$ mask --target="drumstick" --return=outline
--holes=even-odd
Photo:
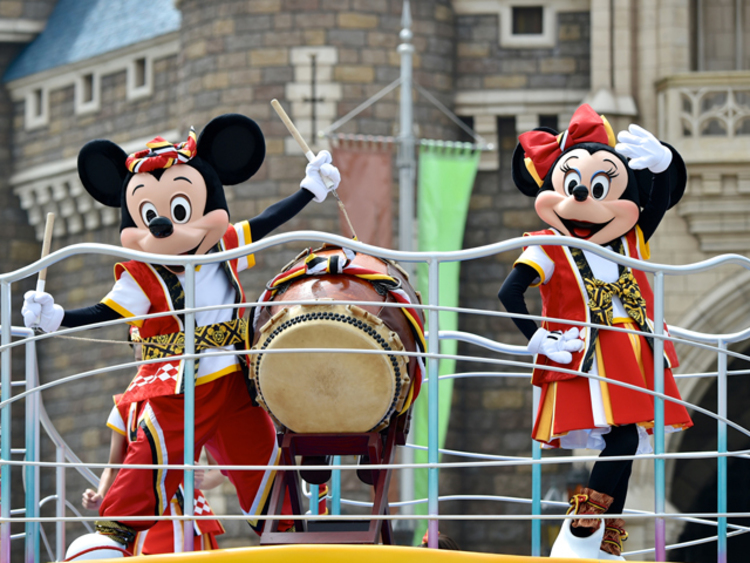
[[[272,99],[271,104],[292,136],[296,141],[310,163],[315,159],[315,155],[311,150],[306,142],[277,99]],[[358,240],[354,229],[344,205],[335,188],[332,192],[337,201],[339,206],[343,213],[353,236],[354,240]],[[329,189],[333,184],[332,180],[321,173],[321,179]]]
[[[45,258],[50,252],[52,234],[55,219],[55,215],[53,212],[49,212],[46,217],[46,221],[41,254],[41,258]],[[47,271],[46,267],[39,272],[36,287],[36,291],[42,292],[45,290]]]
[[[51,241],[55,217],[54,212],[49,212],[46,217],[46,222],[42,245],[41,258],[46,257],[50,251]],[[36,291],[40,292],[44,292],[46,283],[47,268],[46,267],[39,272],[36,287]],[[35,325],[39,325],[41,322],[41,311],[35,320]]]

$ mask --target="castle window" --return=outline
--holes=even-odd
[[[541,35],[543,32],[543,16],[544,8],[541,6],[530,6],[526,7],[514,6],[512,9],[512,31],[513,35]]]
[[[25,115],[24,126],[26,130],[30,130],[48,125],[48,91],[43,88],[36,88],[27,92],[25,98]]]
[[[75,114],[78,115],[99,111],[100,107],[100,82],[98,74],[94,73],[87,73],[78,76],[75,83]]]
[[[560,11],[576,8],[580,0],[514,0],[498,0],[499,30],[499,43],[501,47],[515,49],[540,48],[550,48],[555,46],[557,42],[556,32],[557,24],[557,16]]]
[[[139,57],[131,61],[128,66],[127,75],[127,99],[132,101],[150,96],[153,90],[153,67],[152,60],[148,57]]]

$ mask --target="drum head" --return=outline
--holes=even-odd
[[[313,306],[295,306],[277,313],[261,330],[261,336],[252,358],[251,369],[262,404],[280,424],[297,433],[333,433],[368,432],[388,421],[395,410],[403,405],[409,383],[405,357],[374,352],[404,350],[399,337],[385,326],[380,319],[355,306],[317,305]],[[308,349],[333,349],[360,350],[366,353],[332,352],[313,352]],[[298,352],[280,353],[285,349],[304,349]]]

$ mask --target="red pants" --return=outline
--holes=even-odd
[[[237,372],[195,388],[195,453],[205,446],[220,465],[275,465],[278,457],[275,428],[270,418],[264,410],[252,406],[241,372]],[[184,464],[184,395],[172,395],[149,399],[137,431],[137,439],[128,446],[124,464]],[[112,486],[104,498],[100,511],[101,516],[114,521],[123,516],[151,516],[164,514],[184,475],[182,470],[122,468],[119,472]],[[263,511],[271,488],[275,471],[244,471],[234,470],[225,472],[236,489],[241,508],[256,531],[263,528],[261,523],[251,517]],[[122,522],[138,532],[150,528],[157,521],[145,519],[141,521]]]

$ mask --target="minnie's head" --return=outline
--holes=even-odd
[[[550,128],[541,128],[520,135],[512,160],[512,176],[520,192],[536,198],[535,209],[543,221],[563,234],[601,244],[605,244],[625,234],[638,224],[642,210],[650,200],[654,174],[648,170],[631,170],[626,158],[615,150],[615,137],[611,127],[605,118],[598,115],[589,105],[582,105],[574,114],[568,130],[559,134]],[[674,188],[668,201],[670,207],[678,202],[684,190],[684,181],[670,182]]]
[[[265,154],[265,142],[259,127],[254,121],[242,115],[228,114],[217,117],[206,126],[197,139],[192,128],[186,142],[173,145],[158,137],[146,145],[147,149],[128,156],[118,145],[106,140],[91,141],[82,148],[78,158],[78,170],[84,187],[99,202],[109,206],[121,208],[121,243],[126,248],[153,253],[172,255],[205,253],[220,241],[229,226],[229,215],[223,186],[240,183],[251,177],[261,167]]]

